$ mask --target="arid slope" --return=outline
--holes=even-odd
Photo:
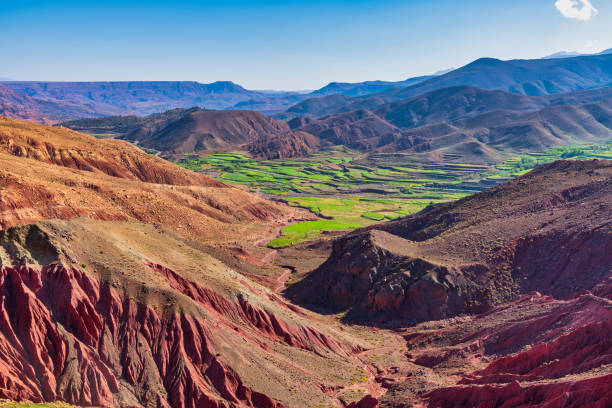
[[[0,398],[38,402],[64,401],[78,406],[215,407],[286,407],[336,404],[353,401],[352,392],[381,394],[382,390],[374,380],[374,369],[361,353],[374,347],[368,338],[380,341],[397,339],[385,333],[362,336],[360,329],[341,330],[337,322],[287,303],[277,292],[283,285],[286,271],[269,263],[274,252],[262,246],[281,226],[294,219],[312,217],[303,211],[267,201],[247,192],[175,166],[122,141],[100,140],[66,129],[1,119],[0,190],[2,207],[0,221]],[[356,375],[366,375],[366,382],[351,386]],[[403,358],[396,352],[391,359]]]

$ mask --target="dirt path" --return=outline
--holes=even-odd
[[[260,262],[264,264],[271,264],[274,258],[278,253],[278,251],[276,250],[271,250],[261,258]]]
[[[274,288],[274,292],[279,295],[284,289],[286,285],[286,283],[291,274],[291,272],[289,269],[285,269],[283,273],[277,278],[277,281]]]

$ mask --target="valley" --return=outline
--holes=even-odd
[[[547,19],[540,2],[470,5],[441,2],[240,2],[179,2],[146,5],[73,3],[63,11],[43,4],[7,6],[0,18],[6,37],[2,77],[30,76],[22,80],[0,79],[0,408],[612,408],[612,50],[598,46],[612,34],[604,20],[611,10],[600,1],[556,1],[557,19]],[[582,49],[551,54],[552,40],[571,48],[588,40]],[[549,55],[530,59],[478,58],[494,50],[494,56]],[[601,21],[598,30],[574,29]]]
[[[283,228],[280,237],[269,242],[269,246],[277,248],[317,239],[324,233],[349,230],[414,214],[432,205],[456,200],[526,173],[538,166],[561,159],[585,160],[592,159],[612,159],[612,141],[600,144],[588,144],[551,148],[545,151],[512,157],[498,164],[477,165],[460,162],[460,157],[449,155],[442,156],[443,162],[415,161],[414,155],[404,154],[365,154],[345,148],[341,148],[291,160],[256,161],[240,153],[228,153],[216,154],[201,158],[187,159],[177,162],[180,166],[209,175],[227,183],[244,186],[252,192],[298,207],[307,209],[323,219],[316,221],[306,221]]]

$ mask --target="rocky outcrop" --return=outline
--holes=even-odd
[[[521,385],[517,382],[513,382],[507,385],[498,386],[458,387],[438,390],[427,394],[429,408],[484,408],[493,406],[508,407],[548,407],[581,408],[588,407],[593,408],[606,407],[612,405],[612,375],[589,379],[554,383],[527,385]]]
[[[348,405],[347,408],[377,408],[378,406],[378,400],[370,395],[367,395],[360,400],[356,402],[354,402]]]
[[[384,232],[375,230],[335,240],[332,254],[327,262],[301,282],[289,289],[288,295],[300,303],[324,305],[331,310],[336,311],[351,309],[351,316],[386,316],[422,320],[440,319],[449,315],[484,310],[487,306],[486,293],[475,285],[475,281],[478,275],[487,270],[484,266],[472,265],[460,267],[449,267],[437,264],[421,257],[409,255],[410,248],[414,247],[414,243]]]
[[[610,405],[611,390],[610,363],[612,356],[612,303],[609,299],[585,292],[567,300],[558,300],[534,292],[520,297],[513,301],[494,308],[483,314],[420,324],[403,332],[408,350],[405,357],[416,366],[404,372],[404,378],[389,384],[387,393],[381,397],[381,406],[399,407],[405,404],[435,408],[440,407],[486,407],[490,406],[511,407],[576,407],[583,406],[602,407]]]

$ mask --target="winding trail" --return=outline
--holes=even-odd
[[[284,272],[278,277],[274,288],[274,293],[279,294],[285,289],[286,283],[291,274],[291,270],[288,269],[284,269]]]

